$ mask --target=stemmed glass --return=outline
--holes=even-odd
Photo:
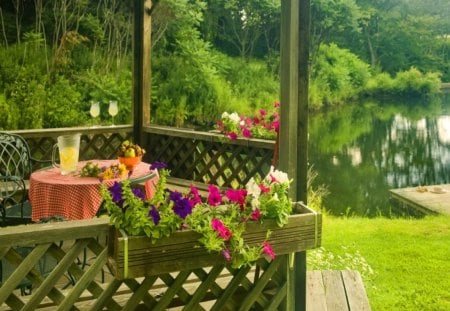
[[[114,115],[115,117],[118,113],[118,105],[117,101],[113,100],[111,100],[110,102],[109,100],[109,105],[108,112],[112,117],[112,126],[114,126]]]
[[[90,115],[95,119],[95,118],[99,116],[100,112],[100,109],[99,102],[97,102],[91,101],[90,111]],[[94,120],[93,121],[93,127],[94,125]]]

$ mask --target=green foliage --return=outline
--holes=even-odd
[[[393,79],[388,73],[381,73],[370,79],[364,92],[366,95],[373,96],[391,96],[423,98],[424,97],[430,96],[439,92],[441,82],[439,73],[432,72],[423,73],[413,67],[408,70],[399,72]]]
[[[365,88],[370,76],[369,66],[358,58],[358,57],[347,50],[341,49],[335,44],[326,45],[324,43],[320,48],[314,65],[311,71],[311,81],[310,96],[311,106],[318,107],[324,103],[329,103],[333,104],[342,102],[351,98],[355,97]]]

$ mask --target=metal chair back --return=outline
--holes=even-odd
[[[17,223],[24,223],[29,222],[28,211],[24,211],[24,207],[29,208],[26,203],[27,201],[27,189],[25,180],[28,179],[32,169],[32,161],[30,149],[26,141],[20,136],[15,134],[0,132],[0,225],[8,225],[8,220],[12,220],[14,224]]]

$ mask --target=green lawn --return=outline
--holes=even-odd
[[[423,219],[349,218],[337,218],[325,215],[323,224],[322,249],[308,252],[309,268],[330,269],[343,269],[347,268],[361,270],[371,306],[373,310],[446,310],[450,310],[450,216],[430,216]]]

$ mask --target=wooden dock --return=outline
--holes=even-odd
[[[445,184],[441,185],[438,185],[392,189],[390,190],[391,196],[394,199],[405,206],[413,208],[425,214],[446,214],[450,215],[450,184]]]

